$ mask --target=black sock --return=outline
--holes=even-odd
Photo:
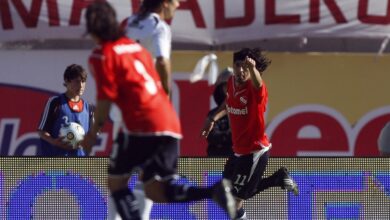
[[[200,188],[190,187],[187,192],[187,196],[190,200],[191,201],[196,201],[207,198],[207,199],[211,199],[213,194],[213,190],[210,188]]]
[[[279,170],[275,172],[270,176],[266,178],[263,178],[258,184],[256,189],[251,196],[252,197],[259,193],[260,192],[265,190],[271,187],[283,187],[283,181],[284,173],[283,173]]]
[[[240,219],[241,218],[245,215],[245,211],[243,207],[241,207],[238,211],[237,209],[236,218],[236,219]]]
[[[117,211],[120,215],[123,220],[141,220],[141,219],[139,211],[139,204],[132,192],[127,188],[112,193],[111,195],[115,203],[115,204]]]
[[[196,201],[208,198],[212,198],[212,188],[201,188],[193,187],[186,185],[181,185],[170,183],[169,182],[166,189],[168,201],[171,202],[183,202]]]

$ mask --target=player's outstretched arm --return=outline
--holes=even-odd
[[[256,61],[248,57],[246,57],[244,67],[248,69],[250,73],[250,77],[253,85],[258,89],[261,88],[262,84],[262,78],[260,72],[257,70],[256,65]]]

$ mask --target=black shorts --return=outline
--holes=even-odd
[[[223,173],[223,177],[232,180],[233,188],[232,192],[235,197],[245,200],[250,198],[256,190],[258,185],[261,180],[267,165],[269,156],[269,151],[267,151],[262,154],[260,152],[246,155],[238,156],[232,155],[234,156],[229,157],[225,165]]]
[[[159,179],[168,180],[174,177],[177,172],[178,150],[178,139],[168,136],[141,136],[127,135],[123,133],[119,133],[112,150],[110,157],[110,162],[108,171],[109,175],[127,175],[139,168],[143,171],[143,176],[142,180],[145,182],[152,179]]]

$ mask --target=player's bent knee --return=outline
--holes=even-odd
[[[153,201],[155,202],[164,203],[168,202],[168,201],[165,195],[165,184],[166,183],[155,180],[152,181],[147,183],[144,183],[144,189],[146,197],[147,197]]]

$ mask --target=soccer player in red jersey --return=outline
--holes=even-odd
[[[298,194],[298,189],[296,184],[289,175],[286,168],[282,167],[269,177],[263,179],[263,175],[268,162],[271,145],[265,132],[265,120],[264,116],[268,99],[268,94],[266,85],[262,77],[263,73],[271,62],[260,49],[253,49],[245,48],[233,54],[234,75],[228,80],[227,89],[227,96],[224,103],[214,115],[209,116],[202,131],[202,136],[207,137],[213,127],[215,122],[228,113],[231,128],[234,154],[227,161],[224,168],[223,177],[229,179],[233,182],[233,193],[237,202],[237,219],[247,219],[246,214],[243,208],[243,201],[270,187],[278,186],[292,192],[296,195]]]
[[[223,179],[212,187],[206,188],[193,187],[188,185],[176,184],[174,181],[177,176],[178,142],[182,135],[179,119],[161,84],[158,74],[154,67],[153,59],[147,50],[139,44],[124,36],[116,18],[116,13],[110,4],[104,1],[96,1],[87,8],[86,15],[87,31],[98,45],[93,51],[89,58],[89,64],[96,80],[97,100],[94,125],[86,135],[81,145],[88,149],[95,143],[97,134],[107,118],[111,104],[115,103],[119,108],[122,114],[124,127],[123,132],[119,133],[112,150],[110,157],[108,185],[117,210],[123,220],[134,219],[141,219],[138,204],[133,193],[128,189],[128,181],[133,171],[137,169],[142,169],[142,178],[146,195],[155,202],[186,202],[212,198],[227,211],[232,219],[235,215],[235,201],[231,193],[231,184],[229,180]]]
[[[160,77],[162,85],[166,93],[170,96],[172,95],[172,87],[171,58],[172,36],[171,29],[166,20],[173,19],[176,10],[180,5],[179,0],[143,0],[137,12],[125,19],[121,25],[124,29],[126,36],[136,41],[149,51],[154,59],[155,67]],[[144,220],[148,220],[152,207],[152,201],[145,197],[142,184],[137,181],[134,192],[140,204],[141,210],[140,208]]]

